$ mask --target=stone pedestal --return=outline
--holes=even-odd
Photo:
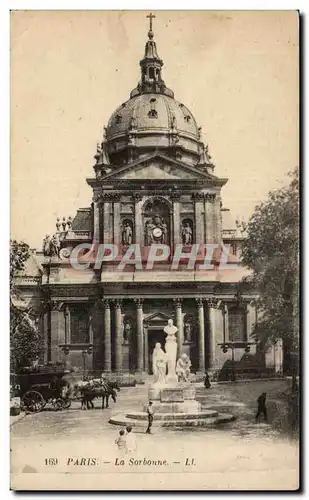
[[[188,400],[181,402],[170,402],[164,403],[155,401],[152,406],[154,413],[154,419],[157,415],[168,414],[187,414],[187,413],[191,414],[196,413],[201,411],[201,405],[198,401],[192,400]],[[147,412],[147,404],[145,404],[142,411]],[[157,417],[160,419],[162,417]]]
[[[155,385],[150,386],[148,390],[148,399],[153,401],[153,408],[155,413],[193,413],[201,410],[201,406],[199,402],[195,400],[196,390],[191,384],[182,384],[178,383],[176,384],[167,384],[163,386]]]

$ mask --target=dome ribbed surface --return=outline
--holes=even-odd
[[[198,140],[198,128],[195,120],[189,109],[185,106],[169,96],[152,93],[137,96],[129,100],[118,108],[111,117],[108,123],[106,137],[108,141],[120,135],[126,134],[133,129],[137,131],[168,131],[174,126],[176,132],[180,133],[189,134]],[[151,113],[152,108],[154,112],[152,117]]]

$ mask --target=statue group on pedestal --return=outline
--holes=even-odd
[[[178,360],[176,366],[176,373],[178,378],[178,382],[190,382],[190,375],[191,363],[190,359],[187,355],[187,354],[183,353]]]
[[[173,320],[169,318],[168,324],[164,329],[164,331],[167,335],[165,345],[165,353],[160,343],[156,343],[152,357],[152,363],[154,378],[154,385],[163,385],[167,383],[180,382],[190,382],[190,375],[191,361],[187,354],[183,353],[176,363],[177,350],[177,346],[175,334],[178,330],[173,324]]]
[[[59,237],[57,233],[56,232],[53,236],[47,235],[45,237],[43,241],[43,252],[44,256],[48,256],[51,257],[55,256],[59,257],[60,247],[60,242]]]
[[[62,218],[62,222],[60,222],[60,217],[57,217],[56,224],[56,229],[58,233],[70,231],[72,226],[72,218],[70,215],[67,219],[67,221],[65,217]]]

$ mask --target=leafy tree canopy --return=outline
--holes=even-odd
[[[31,363],[39,353],[40,345],[40,337],[35,316],[27,305],[22,303],[23,301],[19,300],[19,292],[14,280],[18,274],[24,270],[26,262],[30,255],[29,246],[23,242],[18,242],[15,240],[11,240],[10,249],[10,356],[11,366],[14,370]]]
[[[256,207],[248,223],[242,226],[247,235],[242,246],[242,256],[243,264],[252,270],[252,275],[244,281],[250,282],[259,295],[257,302],[259,314],[259,320],[253,332],[257,339],[263,341],[270,340],[274,342],[280,338],[286,343],[297,349],[298,333],[298,322],[299,256],[299,177],[298,168],[289,174],[291,180],[289,185],[269,193],[268,199]]]

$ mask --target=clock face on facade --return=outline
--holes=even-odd
[[[161,229],[157,227],[158,228],[154,228],[153,231],[153,236],[156,238],[160,238],[162,235],[162,231]]]

